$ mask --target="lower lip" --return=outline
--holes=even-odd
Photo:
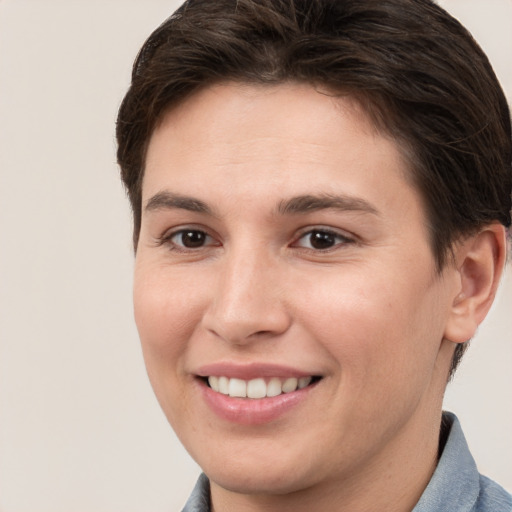
[[[221,418],[230,422],[245,425],[259,425],[272,422],[278,419],[293,408],[301,404],[307,397],[312,389],[316,384],[288,393],[284,393],[278,396],[259,399],[239,398],[234,398],[214,391],[202,382],[200,386],[205,401],[215,414]]]

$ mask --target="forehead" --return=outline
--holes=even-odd
[[[155,132],[165,126],[180,124],[190,125],[199,138],[211,133],[222,123],[224,130],[229,124],[234,128],[229,136],[240,138],[258,133],[267,136],[274,134],[282,136],[293,134],[295,136],[302,135],[306,141],[325,136],[323,127],[339,120],[338,113],[354,115],[353,129],[370,134],[379,134],[385,129],[380,129],[365,109],[372,113],[375,109],[370,107],[368,102],[364,100],[365,108],[355,95],[339,93],[331,90],[326,86],[314,86],[310,84],[297,82],[270,84],[251,84],[243,82],[220,82],[200,89],[166,111],[157,124]],[[208,115],[214,115],[201,127],[193,123],[202,123]],[[284,127],[290,128],[283,132]],[[315,115],[311,116],[313,110]]]
[[[337,96],[305,84],[283,84],[275,86],[258,86],[229,83],[203,89],[167,113],[152,135],[148,148],[142,194],[143,217],[148,202],[162,191],[198,199],[216,213],[231,212],[238,216],[242,210],[275,212],[283,202],[295,197],[310,195],[330,195],[363,201],[375,210],[393,213],[417,210],[422,230],[425,225],[420,197],[407,178],[410,169],[395,141],[377,131],[369,117],[353,97]]]
[[[156,177],[162,177],[162,170],[170,177],[193,181],[209,174],[209,179],[214,181],[219,174],[229,172],[233,184],[267,168],[268,186],[280,176],[297,179],[302,176],[318,177],[320,169],[333,171],[336,167],[344,173],[372,174],[385,172],[388,166],[398,177],[408,175],[408,165],[398,145],[394,140],[379,132],[358,102],[350,96],[335,96],[328,91],[316,89],[306,84],[284,84],[269,86],[229,83],[209,87],[198,92],[166,113],[150,139],[145,163],[144,192],[146,197]]]

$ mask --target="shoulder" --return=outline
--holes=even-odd
[[[477,501],[474,508],[474,512],[512,512],[512,495],[509,493],[498,484],[490,479],[480,474],[479,480],[480,486],[480,490]]]

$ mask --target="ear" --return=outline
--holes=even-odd
[[[506,232],[504,226],[496,222],[483,228],[475,235],[468,238],[454,248],[456,271],[460,280],[457,284],[450,314],[445,330],[444,337],[449,340],[456,343],[464,343],[473,337],[479,325],[485,318],[493,302],[506,259]]]

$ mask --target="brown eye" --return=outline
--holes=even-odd
[[[311,246],[316,249],[327,249],[335,245],[336,241],[336,237],[333,233],[327,232],[318,231],[314,231],[309,234],[310,242]]]
[[[204,232],[199,230],[186,229],[180,231],[176,233],[171,237],[171,241],[177,246],[189,249],[193,249],[200,248],[207,244],[211,242],[211,237]]]
[[[352,240],[340,234],[330,230],[319,229],[315,229],[306,233],[300,238],[296,244],[297,246],[320,251],[323,250],[327,250],[340,245],[351,242]]]

